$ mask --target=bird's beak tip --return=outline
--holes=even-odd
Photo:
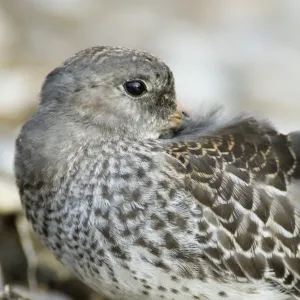
[[[183,115],[181,111],[176,110],[176,112],[170,116],[169,120],[171,123],[171,129],[175,129],[175,128],[179,127],[182,121],[184,116]]]
[[[171,129],[175,129],[179,127],[181,123],[186,116],[187,115],[183,112],[184,110],[184,106],[180,103],[178,103],[177,106],[175,113],[170,116],[169,120],[171,123]]]

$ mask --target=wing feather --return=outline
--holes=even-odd
[[[240,117],[231,122],[218,126],[210,120],[206,122],[193,119],[186,120],[184,126],[174,133],[171,139],[164,140],[165,152],[173,158],[171,163],[182,166],[177,168],[178,172],[184,172],[186,189],[190,192],[208,216],[212,214],[213,218],[204,217],[199,223],[199,245],[213,245],[210,247],[203,247],[204,254],[213,264],[226,269],[235,277],[253,280],[264,280],[272,282],[280,288],[299,296],[300,286],[300,225],[299,210],[289,196],[287,192],[290,185],[293,180],[300,177],[299,167],[300,155],[300,134],[283,135],[276,131],[268,122],[256,120],[252,117]],[[211,227],[211,219],[216,223]],[[211,234],[213,229],[215,235]]]

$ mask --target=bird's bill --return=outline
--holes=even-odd
[[[177,109],[176,112],[169,117],[169,121],[171,122],[171,128],[169,129],[175,129],[179,127],[184,117],[184,115],[182,111]]]
[[[185,118],[188,116],[187,112],[188,110],[182,103],[178,102],[176,110],[176,112],[170,116],[169,120],[171,123],[172,124],[170,129],[174,130],[175,129],[179,127],[184,118]]]

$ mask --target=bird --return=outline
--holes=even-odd
[[[282,134],[268,120],[245,113],[226,116],[219,109],[207,114],[187,112],[178,107],[174,77],[171,70],[162,60],[151,54],[139,50],[109,46],[95,46],[76,53],[48,74],[42,86],[37,110],[22,128],[16,142],[14,170],[21,201],[27,218],[43,243],[55,254],[57,258],[89,286],[109,299],[124,300],[190,299],[221,300],[225,299],[238,300],[264,299],[281,300],[300,299],[300,131]]]

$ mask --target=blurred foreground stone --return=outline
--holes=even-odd
[[[13,290],[9,285],[5,286],[4,290],[0,295],[0,300],[70,300],[70,298],[64,296],[57,293],[50,293],[32,292],[25,288],[17,287],[16,286]]]
[[[0,300],[30,300],[29,298],[25,298],[22,296],[13,291],[12,291],[11,287],[7,286],[5,286],[4,291],[0,293]]]

